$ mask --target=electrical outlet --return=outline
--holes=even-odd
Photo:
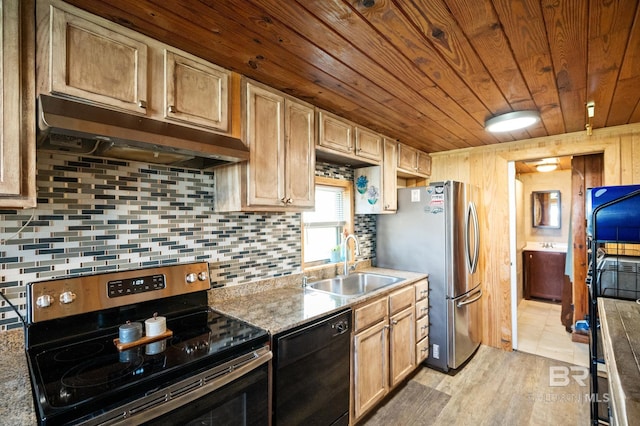
[[[433,344],[432,349],[432,355],[434,359],[439,359],[439,345],[437,344]]]

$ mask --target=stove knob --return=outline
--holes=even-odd
[[[207,272],[203,271],[198,274],[198,278],[200,281],[204,281],[207,280],[208,276]]]
[[[46,308],[50,306],[53,301],[53,297],[49,295],[40,295],[36,300],[36,305],[40,308]]]
[[[67,304],[71,303],[75,300],[76,296],[75,294],[70,291],[66,291],[62,293],[61,292],[59,300],[63,304]]]
[[[184,349],[187,354],[192,354],[195,350],[194,346],[192,345],[186,345]]]
[[[190,273],[186,275],[186,282],[190,284],[195,282],[197,278],[197,277],[196,273]]]

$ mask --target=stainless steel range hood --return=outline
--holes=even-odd
[[[228,163],[246,161],[249,157],[249,150],[240,139],[170,123],[159,121],[136,115],[114,111],[72,100],[40,94],[38,103],[39,127],[38,148],[42,150],[74,152],[74,153],[192,168],[205,169]]]

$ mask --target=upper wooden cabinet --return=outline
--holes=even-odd
[[[357,156],[367,158],[377,162],[381,161],[383,157],[383,138],[381,135],[358,126],[355,126],[355,153]]]
[[[34,10],[32,1],[16,0],[0,0],[0,57],[2,61],[0,65],[0,84],[2,91],[0,99],[0,208],[23,208],[36,207],[35,161],[35,94],[34,29],[33,20]]]
[[[315,150],[314,111],[312,106],[299,101],[267,87],[247,80],[244,86],[244,95],[246,102],[246,133],[250,156],[249,164],[237,164],[221,167],[216,170],[216,211],[299,211],[313,209],[315,200]]]
[[[382,188],[383,198],[383,208],[385,212],[393,212],[397,211],[397,147],[398,143],[396,141],[385,138],[384,140],[383,155],[383,164],[382,168],[383,176]]]
[[[354,169],[354,184],[356,189],[355,198],[355,214],[372,214],[395,213],[397,210],[397,142],[384,138],[383,163],[379,166],[371,166]]]
[[[232,117],[230,105],[233,95],[236,103],[240,103],[240,89],[230,91],[231,72],[194,56],[171,47],[138,33],[59,1],[38,1],[38,93],[44,93],[72,97],[78,100],[117,110],[143,115],[157,120],[179,122],[183,125],[224,133],[232,133],[232,120],[240,120],[239,113]]]
[[[430,177],[431,171],[431,158],[428,154],[407,145],[400,143],[398,145],[398,170],[399,174],[405,173],[414,176]]]
[[[355,159],[370,164],[380,164],[383,157],[383,137],[376,133],[363,127],[358,126],[351,122],[336,115],[317,109],[318,129],[318,137],[317,146],[318,150],[330,155],[332,154]]]
[[[49,79],[50,92],[54,94],[63,94],[124,110],[143,114],[147,114],[148,91],[147,87],[148,47],[144,42],[92,22],[55,7],[50,7],[50,51],[51,57]]]
[[[169,50],[165,50],[165,118],[224,131],[228,131],[228,100],[229,72],[212,64],[202,61],[188,58]]]

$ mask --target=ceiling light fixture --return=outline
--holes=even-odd
[[[539,164],[536,165],[536,170],[539,172],[550,172],[556,170],[559,164],[559,162],[557,158],[546,158],[541,160],[540,160]]]
[[[485,129],[490,132],[506,132],[523,129],[536,123],[541,119],[537,111],[517,111],[515,112],[511,112],[494,117],[485,122]]]
[[[539,164],[541,165],[537,165],[536,168],[538,172],[550,172],[556,170],[558,166],[557,164]]]

